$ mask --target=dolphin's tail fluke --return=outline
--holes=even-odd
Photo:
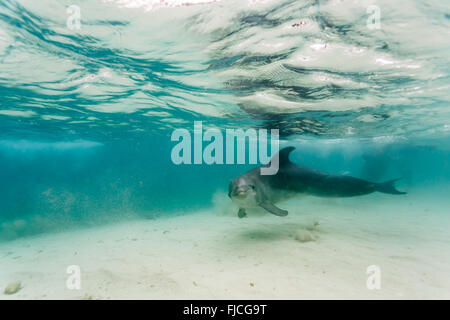
[[[396,189],[394,183],[400,178],[396,179],[377,184],[375,188],[376,191],[389,194],[395,194],[399,195],[402,194],[406,194],[406,192],[403,192]]]

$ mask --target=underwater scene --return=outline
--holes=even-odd
[[[1,0],[0,5],[0,300],[24,299],[450,299],[450,2],[442,0],[220,0]]]

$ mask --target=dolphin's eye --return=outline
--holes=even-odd
[[[255,190],[255,186],[253,185],[249,185],[250,188],[254,190]]]

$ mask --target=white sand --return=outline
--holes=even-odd
[[[137,220],[93,228],[24,238],[0,244],[0,299],[272,299],[350,298],[361,299],[389,299],[450,298],[450,217],[442,203],[426,203],[418,194],[401,197],[376,194],[360,198],[327,200],[312,197],[288,202],[280,205],[290,211],[289,217],[281,218],[267,214],[254,214],[245,219],[238,219],[227,201],[219,199],[211,210],[184,216],[151,220]],[[81,269],[81,290],[69,290],[66,286],[66,268],[70,265],[79,265]],[[369,290],[366,286],[368,265],[378,265],[381,269],[381,290]],[[14,295],[4,295],[3,290],[11,282],[22,281],[22,289]],[[218,213],[226,208],[227,215]]]

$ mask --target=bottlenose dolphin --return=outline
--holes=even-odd
[[[299,194],[304,194],[325,197],[351,197],[369,194],[376,191],[389,194],[406,194],[396,189],[393,183],[399,179],[396,179],[381,183],[375,183],[349,176],[330,174],[322,172],[294,164],[289,159],[289,154],[296,148],[292,147],[286,147],[278,152],[279,170],[275,175],[260,175],[260,168],[265,166],[255,168],[232,180],[229,186],[228,195],[239,207],[238,217],[242,218],[246,216],[245,209],[260,207],[273,214],[279,216],[286,216],[288,211],[278,208],[275,203],[292,197]],[[274,162],[274,157],[270,160]],[[267,166],[271,166],[270,162]]]

